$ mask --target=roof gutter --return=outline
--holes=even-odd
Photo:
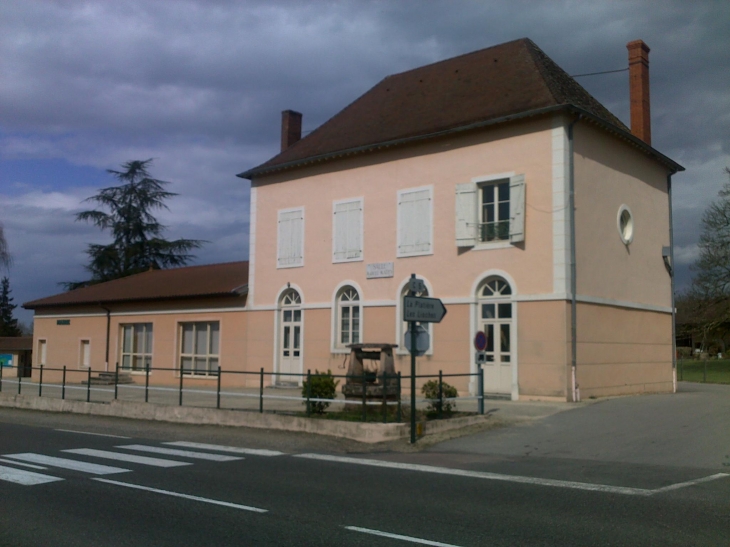
[[[410,144],[445,136],[466,132],[500,124],[552,113],[564,110],[578,115],[627,140],[674,171],[684,171],[684,167],[672,160],[626,130],[620,127],[594,115],[583,109],[569,104],[541,108],[517,114],[502,117],[421,135],[380,142],[309,157],[272,166],[262,165],[236,175],[238,177],[251,180],[257,176],[267,175],[275,172],[292,169],[315,163],[331,160],[346,156],[374,151],[379,149]]]
[[[215,293],[188,295],[176,295],[160,297],[129,298],[124,299],[100,301],[96,300],[89,301],[69,302],[62,302],[46,304],[36,304],[33,302],[24,303],[21,307],[25,309],[33,310],[47,308],[75,306],[83,306],[109,304],[139,303],[175,300],[186,300],[198,298],[224,297],[227,296],[241,296],[247,294],[248,290],[248,284],[234,288],[230,291]]]

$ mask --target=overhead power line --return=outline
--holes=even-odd
[[[620,69],[607,71],[596,72],[572,75],[570,76],[574,78],[586,76],[591,76],[598,75],[628,71],[629,69],[628,67]]]

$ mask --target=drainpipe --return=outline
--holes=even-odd
[[[675,265],[674,258],[673,233],[672,191],[672,182],[671,178],[674,173],[667,174],[667,182],[669,213],[669,227],[670,267],[671,299],[672,329],[672,348],[673,392],[676,393],[677,389],[676,334],[676,327],[675,322],[676,318],[675,301],[675,288],[674,269]]]
[[[569,215],[570,245],[570,273],[571,281],[570,285],[571,297],[571,382],[572,402],[580,402],[580,395],[579,386],[577,382],[577,293],[576,270],[576,241],[575,218],[575,189],[574,166],[574,139],[573,130],[574,126],[583,117],[579,114],[575,120],[568,125],[569,182],[569,205],[568,209]]]
[[[109,352],[110,330],[110,309],[104,306],[99,303],[99,307],[106,311],[107,324],[106,327],[106,336],[105,357],[105,372],[109,372]]]

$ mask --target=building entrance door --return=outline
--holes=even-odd
[[[491,279],[480,292],[479,314],[480,313],[479,325],[487,337],[486,356],[486,362],[483,366],[484,376],[484,392],[488,394],[510,394],[512,390],[512,368],[513,364],[512,351],[512,301],[502,298],[511,294],[509,286],[503,279]]]
[[[277,379],[277,383],[300,383],[302,367],[302,311],[300,307],[301,300],[295,291],[291,291],[283,296],[280,313],[279,373]]]

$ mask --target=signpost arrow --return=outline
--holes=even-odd
[[[403,320],[420,322],[439,323],[447,313],[447,311],[441,300],[436,298],[432,298],[409,296],[405,296],[403,308]]]

